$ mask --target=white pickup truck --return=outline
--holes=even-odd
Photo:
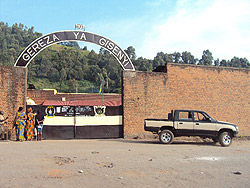
[[[145,119],[144,128],[145,131],[150,131],[154,133],[159,135],[159,139],[161,143],[166,144],[172,144],[174,137],[183,136],[199,136],[203,138],[211,138],[214,142],[218,142],[225,147],[230,146],[232,142],[232,138],[238,134],[238,126],[230,123],[222,122],[215,120],[206,113],[206,112],[194,110],[172,110],[168,115],[168,119]]]

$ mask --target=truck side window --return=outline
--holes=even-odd
[[[194,121],[199,121],[199,113],[198,112],[194,112]]]
[[[195,121],[209,121],[209,117],[208,117],[204,114],[199,112],[195,112]]]
[[[181,120],[188,121],[186,120],[191,121],[193,120],[192,117],[192,112],[179,112],[179,120]]]

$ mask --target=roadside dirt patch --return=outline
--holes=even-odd
[[[100,163],[97,163],[95,164],[99,167],[112,168],[114,167],[114,164],[109,162],[104,162]]]
[[[47,174],[48,174],[48,178],[57,178],[61,179],[70,175],[70,172],[67,170],[54,169],[50,169]]]
[[[55,158],[54,156],[55,163],[59,165],[70,164],[70,163],[74,163],[74,159],[73,161],[72,159],[68,157],[64,157],[56,156]]]
[[[146,176],[147,175],[143,172],[139,171],[126,171],[125,173],[124,171],[124,176],[128,176],[136,178],[142,178]]]

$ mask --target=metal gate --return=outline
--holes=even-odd
[[[107,138],[118,138],[123,137],[122,112],[122,106],[84,106],[76,106],[71,104],[71,105],[40,105],[26,106],[28,107],[32,107],[35,111],[39,110],[45,117],[43,132],[43,139],[74,139]]]

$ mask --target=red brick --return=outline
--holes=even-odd
[[[5,116],[10,115],[8,122],[9,126],[12,126],[15,115],[19,107],[21,106],[25,108],[26,106],[26,96],[27,90],[26,92],[27,84],[27,70],[26,68],[22,68],[10,66],[6,66],[0,65],[0,93],[1,97],[0,104],[0,110],[4,111],[5,115]]]
[[[144,131],[144,118],[167,118],[167,114],[173,109],[193,109],[206,111],[209,114],[214,118],[223,121],[231,122],[238,125],[240,130],[240,135],[245,135],[249,136],[250,130],[250,70],[248,69],[229,68],[202,66],[185,65],[175,64],[168,64],[168,73],[146,72],[134,71],[123,71],[123,81],[124,93],[123,97],[124,115],[124,136],[129,137],[136,135],[134,134],[143,135],[149,134]]]

